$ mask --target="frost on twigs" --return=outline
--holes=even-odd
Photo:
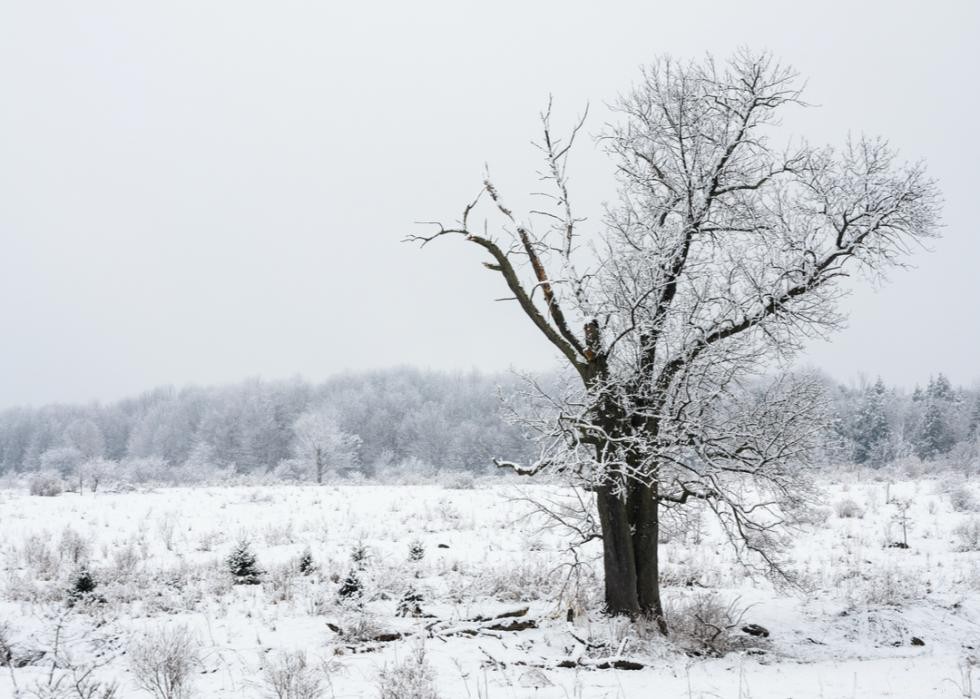
[[[749,645],[758,645],[759,641],[746,639],[746,635],[762,638],[769,636],[769,631],[754,624],[744,625],[743,619],[747,611],[738,598],[725,602],[715,593],[702,592],[683,599],[674,604],[668,613],[668,617],[674,642],[679,644],[686,652],[698,655],[721,656],[737,649],[742,649]]]
[[[64,490],[64,481],[56,474],[46,472],[44,473],[39,473],[31,477],[29,484],[29,491],[31,495],[46,497],[52,497],[60,495]]]
[[[131,639],[127,654],[136,684],[157,699],[189,699],[193,696],[194,682],[200,662],[198,641],[185,625],[152,629]]]
[[[865,511],[857,502],[850,498],[845,498],[835,503],[834,508],[836,515],[840,518],[854,518],[859,519],[864,517]]]
[[[954,536],[957,543],[957,549],[962,552],[980,551],[980,517],[974,516],[961,522],[953,531]]]
[[[262,670],[262,677],[267,695],[273,699],[319,699],[324,696],[327,688],[327,674],[329,669],[326,665],[319,667],[308,659],[306,653],[299,651],[278,651],[267,656]]]
[[[427,659],[424,645],[420,641],[402,660],[382,668],[378,677],[378,690],[380,699],[439,699],[435,684],[435,675]]]
[[[808,470],[826,421],[820,377],[785,371],[809,338],[826,336],[841,326],[842,280],[858,272],[876,279],[924,241],[936,235],[940,203],[938,189],[920,164],[904,164],[886,140],[868,137],[850,139],[838,148],[812,146],[802,139],[773,137],[784,113],[805,106],[800,76],[768,54],[739,50],[727,59],[684,62],[663,56],[644,71],[639,82],[613,105],[615,117],[600,136],[616,178],[619,194],[600,220],[584,227],[571,202],[568,158],[582,121],[563,140],[552,130],[550,105],[542,116],[542,206],[523,218],[505,203],[500,189],[488,176],[457,222],[411,237],[422,245],[447,237],[478,246],[526,319],[564,359],[565,379],[548,388],[530,381],[528,408],[517,419],[539,438],[540,456],[531,467],[501,460],[497,465],[523,475],[552,474],[594,491],[601,515],[607,609],[619,615],[647,614],[664,621],[656,572],[659,518],[665,510],[703,501],[744,565],[785,577],[777,549],[794,525],[811,520]]]

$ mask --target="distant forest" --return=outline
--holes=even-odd
[[[534,446],[521,429],[505,420],[499,396],[514,393],[522,380],[510,374],[446,373],[401,368],[390,370],[340,375],[317,385],[300,379],[281,381],[252,380],[221,387],[160,388],[116,403],[13,408],[0,412],[0,474],[45,471],[69,479],[85,470],[96,480],[188,482],[238,474],[269,474],[296,481],[359,475],[368,478],[418,475],[439,470],[486,474],[494,456],[525,462],[534,458]],[[912,392],[887,386],[879,380],[852,388],[827,381],[833,419],[822,458],[828,463],[881,467],[903,460],[937,462],[972,470],[976,468],[980,443],[980,390],[956,388],[941,374]]]

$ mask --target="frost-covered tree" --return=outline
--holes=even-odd
[[[969,439],[974,440],[980,435],[980,394],[973,401],[973,406],[968,419],[967,426],[967,435]]]
[[[226,564],[235,584],[254,585],[261,581],[262,570],[258,566],[257,559],[248,540],[243,539],[236,544],[226,560]]]
[[[935,379],[931,379],[925,392],[922,402],[924,406],[920,421],[914,435],[914,447],[916,455],[923,459],[932,459],[950,452],[957,441],[955,411],[959,402],[958,397],[947,377],[940,373]]]
[[[926,399],[934,401],[948,403],[955,402],[957,398],[956,393],[950,381],[944,374],[940,372],[935,379],[931,379],[926,391]]]
[[[876,467],[883,465],[892,458],[891,440],[892,436],[887,407],[888,393],[880,376],[874,384],[865,388],[853,428],[854,452],[854,462],[858,464],[867,463]]]
[[[305,413],[298,418],[293,428],[295,437],[294,446],[295,458],[309,465],[318,483],[322,483],[327,470],[342,473],[356,467],[361,440],[358,436],[341,430],[335,415],[326,410],[321,409]]]
[[[64,438],[65,442],[76,449],[87,459],[101,458],[105,451],[105,441],[101,430],[94,420],[90,418],[80,418],[72,421],[65,429]]]
[[[159,392],[159,398],[153,400],[141,411],[130,432],[127,447],[127,455],[134,457],[159,457],[172,464],[181,463],[188,455],[193,443],[194,429],[196,425],[195,412],[192,402],[170,390]]]
[[[954,441],[941,406],[938,402],[929,402],[926,406],[916,439],[916,454],[923,459],[931,459],[946,453],[952,448]]]
[[[86,471],[86,464],[100,462],[105,451],[105,442],[100,428],[91,418],[77,418],[68,424],[64,433],[64,441],[73,449],[77,451],[80,456],[76,461],[75,469],[72,474],[77,478],[78,492],[82,493],[87,476]]]
[[[25,468],[25,460],[36,428],[33,412],[27,409],[15,408],[0,413],[0,473],[19,471]]]
[[[100,484],[111,478],[118,470],[118,464],[103,458],[99,457],[97,458],[89,459],[80,464],[78,468],[78,475],[79,493],[81,493],[85,483],[93,493],[97,492]]]
[[[77,474],[78,468],[83,461],[84,457],[82,453],[75,447],[56,447],[45,451],[40,457],[40,466],[42,470],[57,472],[63,477],[70,477]]]
[[[663,511],[700,500],[715,514],[741,558],[775,569],[774,536],[807,503],[805,463],[821,426],[819,385],[808,377],[783,376],[767,383],[749,379],[794,356],[804,338],[828,333],[839,325],[840,280],[856,272],[881,273],[919,240],[934,235],[938,214],[938,192],[920,165],[904,165],[884,140],[860,137],[835,150],[776,137],[780,113],[802,102],[798,75],[769,57],[742,51],[724,62],[681,63],[664,57],[645,70],[639,83],[614,105],[619,119],[601,137],[617,174],[619,197],[586,234],[570,203],[566,164],[577,129],[565,141],[554,137],[546,111],[541,148],[551,205],[528,221],[510,208],[489,176],[458,222],[412,238],[424,245],[448,237],[461,237],[487,254],[486,268],[500,276],[523,313],[563,358],[570,379],[561,391],[548,392],[527,422],[541,434],[541,457],[528,467],[502,463],[524,474],[559,473],[594,490],[601,528],[607,611],[653,617],[666,632],[659,582],[658,532]],[[482,202],[500,223],[474,220]]]

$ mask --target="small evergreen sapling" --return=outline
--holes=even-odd
[[[422,595],[413,587],[409,587],[401,598],[397,608],[397,615],[403,617],[420,617],[424,615],[420,605],[423,600]]]
[[[363,586],[355,571],[351,570],[348,575],[343,581],[338,591],[338,596],[342,599],[358,599],[362,597],[363,593]]]
[[[90,594],[94,592],[97,586],[97,582],[91,573],[87,568],[82,567],[73,578],[69,592],[70,598],[74,600]]]
[[[235,584],[243,584],[250,585],[259,583],[262,572],[258,567],[256,557],[252,551],[250,543],[246,540],[240,540],[227,559],[227,565]]]
[[[368,557],[368,548],[362,543],[358,543],[351,548],[351,559],[357,568],[363,569]]]
[[[96,594],[96,589],[99,584],[88,568],[83,566],[72,577],[68,591],[66,603],[67,607],[73,607],[77,603],[84,604],[93,603],[97,603],[101,604],[106,602],[106,598]]]
[[[309,575],[316,571],[316,566],[311,551],[308,546],[301,554],[297,564],[298,572],[302,575]]]
[[[417,539],[410,543],[409,554],[409,559],[416,562],[420,561],[424,558],[425,552],[424,546],[420,540]]]

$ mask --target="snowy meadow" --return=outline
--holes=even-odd
[[[980,238],[973,233],[980,143],[975,128],[980,3],[820,3],[631,4],[289,3],[40,3],[0,3],[5,107],[0,115],[0,494],[0,699],[749,699],[980,698],[980,323],[967,311],[980,295]]]
[[[601,550],[596,540],[570,551],[571,531],[538,512],[540,502],[575,526],[578,499],[569,489],[494,481],[459,482],[457,486],[228,486],[33,496],[21,488],[0,491],[0,696],[5,697],[578,697],[972,697],[980,692],[980,518],[975,487],[938,480],[861,480],[851,476],[820,481],[823,502],[786,552],[794,583],[777,585],[740,567],[708,517],[695,510],[662,531],[662,576],[671,637],[665,641],[654,628],[601,615]]]

